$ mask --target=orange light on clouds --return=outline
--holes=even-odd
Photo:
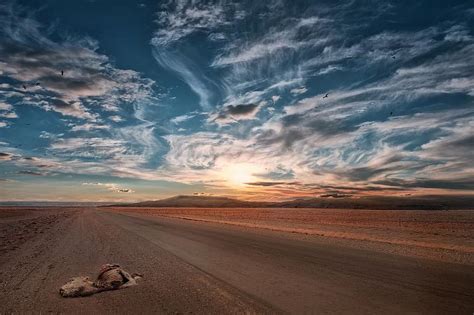
[[[224,180],[231,186],[237,188],[242,188],[246,185],[244,184],[255,181],[258,179],[254,174],[261,172],[261,167],[253,164],[247,163],[238,163],[236,164],[232,164],[224,167],[221,172],[220,176]]]

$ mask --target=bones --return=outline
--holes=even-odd
[[[120,289],[132,286],[137,285],[137,279],[142,278],[142,275],[135,273],[131,275],[117,264],[104,264],[102,267],[96,281],[92,282],[89,277],[82,276],[73,278],[60,288],[59,292],[62,297],[70,297],[89,296],[103,291]]]

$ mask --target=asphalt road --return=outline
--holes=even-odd
[[[0,313],[11,311],[94,312],[220,313],[281,313],[400,314],[413,313],[436,314],[471,314],[474,310],[474,267],[404,257],[333,245],[323,240],[307,240],[281,233],[184,220],[138,215],[128,215],[91,209],[78,211],[55,225],[50,232],[24,244],[11,256],[1,259]],[[145,275],[139,286],[119,291],[104,292],[87,298],[67,299],[59,297],[56,290],[73,275],[96,275],[100,264],[116,261],[131,272],[139,272]]]

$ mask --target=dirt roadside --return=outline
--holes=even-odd
[[[273,313],[278,311],[229,285],[214,278],[190,265],[157,246],[106,221],[93,210],[83,209],[50,210],[23,212],[18,217],[10,216],[0,219],[0,230],[3,236],[1,244],[5,250],[0,254],[0,313],[48,312],[59,313],[211,313]],[[71,277],[81,275],[96,276],[100,265],[111,262],[118,263],[131,272],[139,272],[144,274],[144,278],[138,286],[122,290],[102,293],[86,298],[66,299],[59,296],[57,289]]]

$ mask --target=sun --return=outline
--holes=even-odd
[[[243,186],[248,183],[252,182],[256,180],[256,176],[252,175],[258,172],[259,168],[254,165],[245,163],[237,164],[227,166],[223,170],[223,176],[225,180],[234,186]]]

